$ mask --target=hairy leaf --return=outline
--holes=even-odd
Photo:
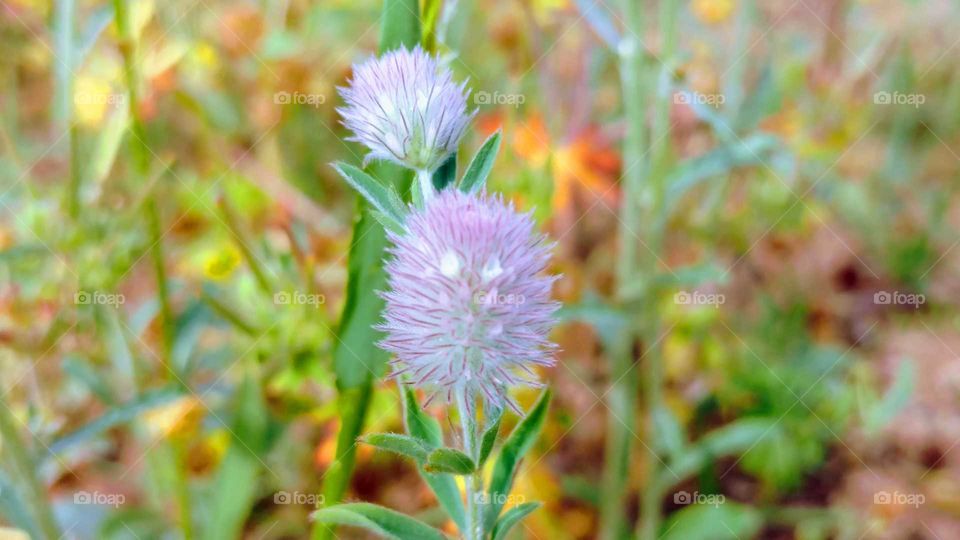
[[[447,540],[446,536],[439,531],[411,517],[383,507],[366,503],[347,503],[318,510],[311,515],[312,519],[319,523],[333,525],[344,525],[360,527],[390,539],[397,540]]]

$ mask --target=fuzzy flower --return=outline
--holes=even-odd
[[[370,151],[364,160],[380,159],[392,161],[415,170],[433,171],[454,151],[476,111],[467,112],[467,91],[464,83],[458,84],[453,81],[450,70],[439,65],[438,60],[418,47],[410,51],[402,48],[391,51],[378,58],[372,58],[355,67],[349,86],[338,88],[347,106],[338,109],[345,126],[355,134],[349,140],[363,143]]]
[[[429,201],[424,209],[409,214],[404,235],[390,234],[392,259],[385,265],[390,290],[382,295],[386,299],[385,322],[378,327],[388,335],[379,345],[394,354],[394,377],[403,374],[416,386],[445,395],[448,402],[461,391],[471,398],[480,397],[497,408],[505,403],[517,409],[507,396],[508,388],[519,385],[539,386],[534,366],[552,366],[554,345],[547,338],[558,304],[550,299],[552,284],[558,277],[544,274],[551,246],[543,235],[536,233],[531,214],[521,214],[498,196],[465,193],[448,188]]]

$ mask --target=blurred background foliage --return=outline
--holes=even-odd
[[[490,184],[530,210],[556,241],[557,296],[566,306],[555,337],[564,351],[547,374],[556,395],[545,433],[517,479],[518,496],[546,502],[516,533],[517,538],[596,538],[607,497],[603,467],[620,467],[628,489],[614,509],[631,528],[647,486],[656,485],[667,538],[959,538],[960,392],[957,244],[960,131],[959,7],[945,0],[692,0],[677,4],[677,50],[662,60],[663,38],[652,15],[642,37],[644,62],[657,68],[649,96],[621,95],[617,42],[626,24],[613,0],[435,1],[436,46],[459,78],[469,79],[479,116],[464,145],[468,156],[498,127],[506,138]],[[344,138],[334,109],[351,64],[378,49],[380,1],[0,0],[0,477],[0,538],[22,530],[34,538],[307,538],[325,475],[335,464],[339,412],[333,365],[356,202],[327,162],[361,162],[362,151]],[[665,178],[664,209],[643,224],[661,232],[656,275],[617,285],[623,177],[633,164],[620,153],[626,126],[622,104],[641,97],[653,123],[666,119],[651,173]],[[415,470],[397,458],[361,447],[346,498],[377,502],[448,528]],[[664,372],[663,406],[654,413],[612,417],[613,354],[624,328],[652,309],[660,315],[658,338],[630,342],[630,372],[647,370],[647,350]],[[401,422],[394,384],[379,381],[371,398],[366,430],[399,430]],[[603,463],[610,425],[621,425],[633,443],[626,463]],[[633,303],[630,289],[645,287],[656,279],[665,293]],[[722,297],[712,305],[678,302],[676,293]],[[650,479],[643,465],[656,451],[664,476]],[[721,504],[690,504],[690,494],[723,496]],[[657,440],[645,436],[652,418]]]

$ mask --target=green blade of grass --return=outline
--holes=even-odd
[[[360,217],[354,228],[348,264],[348,278],[345,307],[342,313],[338,333],[338,346],[334,354],[334,363],[340,402],[340,426],[335,461],[324,477],[323,486],[324,502],[329,505],[337,504],[346,492],[354,467],[357,439],[361,434],[373,389],[374,377],[381,373],[388,357],[387,353],[375,346],[381,336],[372,326],[379,321],[384,301],[375,292],[385,287],[385,278],[382,267],[383,253],[387,243],[384,229],[371,214],[371,209],[360,199],[358,210]],[[400,46],[413,47],[421,38],[418,0],[384,0],[383,7],[380,53]],[[396,187],[399,194],[408,192],[410,176],[396,166],[379,162],[373,175]],[[312,534],[313,539],[329,539],[333,537],[332,527],[319,525],[314,527]]]

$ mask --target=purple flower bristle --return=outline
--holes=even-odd
[[[557,277],[545,274],[552,245],[537,231],[530,213],[521,214],[499,196],[463,193],[455,189],[447,189],[428,202],[424,209],[412,211],[407,220],[405,234],[389,233],[393,245],[386,268],[389,291],[382,294],[386,302],[383,324],[377,327],[388,335],[379,345],[394,354],[394,376],[402,375],[413,384],[430,392],[444,394],[449,402],[459,391],[498,407],[506,403],[516,409],[506,392],[517,385],[538,386],[536,366],[552,366],[555,346],[548,338],[558,304],[551,300],[551,288]]]
[[[386,53],[378,58],[374,57],[356,66],[349,86],[338,89],[347,105],[337,109],[345,125],[354,135],[348,139],[362,144],[370,150],[364,162],[374,159],[389,160],[412,169],[432,171],[456,150],[460,140],[476,112],[468,112],[466,83],[457,84],[453,80],[450,70],[440,65],[437,59],[417,46],[411,50],[400,48]]]

